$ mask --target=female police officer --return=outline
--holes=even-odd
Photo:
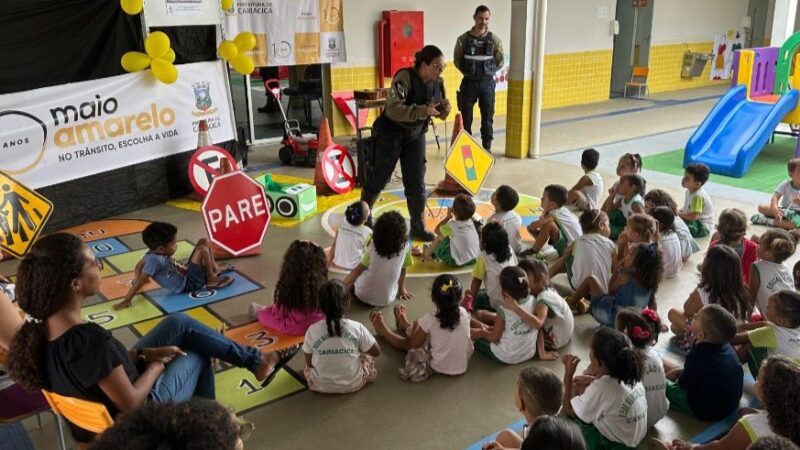
[[[388,182],[399,158],[401,166],[405,194],[410,216],[410,236],[416,240],[431,241],[436,237],[425,229],[423,217],[426,202],[424,178],[426,169],[425,162],[426,133],[431,116],[446,119],[450,111],[449,101],[445,97],[444,86],[440,76],[445,66],[442,50],[429,44],[416,53],[414,67],[401,69],[394,75],[384,111],[373,123],[373,147],[360,199],[372,206]]]

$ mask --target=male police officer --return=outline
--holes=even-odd
[[[473,16],[475,24],[470,30],[458,37],[455,47],[454,56],[455,65],[464,75],[457,98],[458,107],[462,115],[466,131],[471,134],[472,130],[473,110],[474,104],[478,100],[481,116],[481,138],[484,149],[490,150],[493,137],[493,121],[495,97],[495,88],[494,73],[503,66],[504,60],[501,40],[487,29],[491,14],[488,6],[482,5],[477,7]]]

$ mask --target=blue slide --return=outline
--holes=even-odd
[[[742,177],[747,171],[755,158],[770,138],[773,131],[787,114],[796,108],[798,103],[798,90],[794,89],[781,96],[775,104],[754,102],[747,99],[746,85],[739,85],[734,87],[721,98],[690,138],[684,152],[684,167],[690,163],[705,163],[712,173],[734,177]]]

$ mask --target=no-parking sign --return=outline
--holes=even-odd
[[[333,191],[339,194],[347,193],[353,189],[355,185],[355,165],[352,157],[345,147],[337,144],[333,144],[325,149],[322,155],[321,163],[323,176],[326,183]]]
[[[199,148],[193,155],[188,166],[189,178],[196,191],[203,196],[206,195],[211,185],[213,178],[219,174],[222,159],[228,160],[233,171],[238,169],[236,162],[232,155],[223,148],[212,145]]]

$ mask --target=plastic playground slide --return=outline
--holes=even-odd
[[[746,173],[754,159],[770,138],[772,133],[785,116],[798,106],[798,89],[793,89],[778,97],[775,103],[759,102],[747,99],[747,85],[739,85],[734,87],[721,98],[688,141],[684,154],[684,167],[690,163],[705,163],[713,173],[740,178]]]

